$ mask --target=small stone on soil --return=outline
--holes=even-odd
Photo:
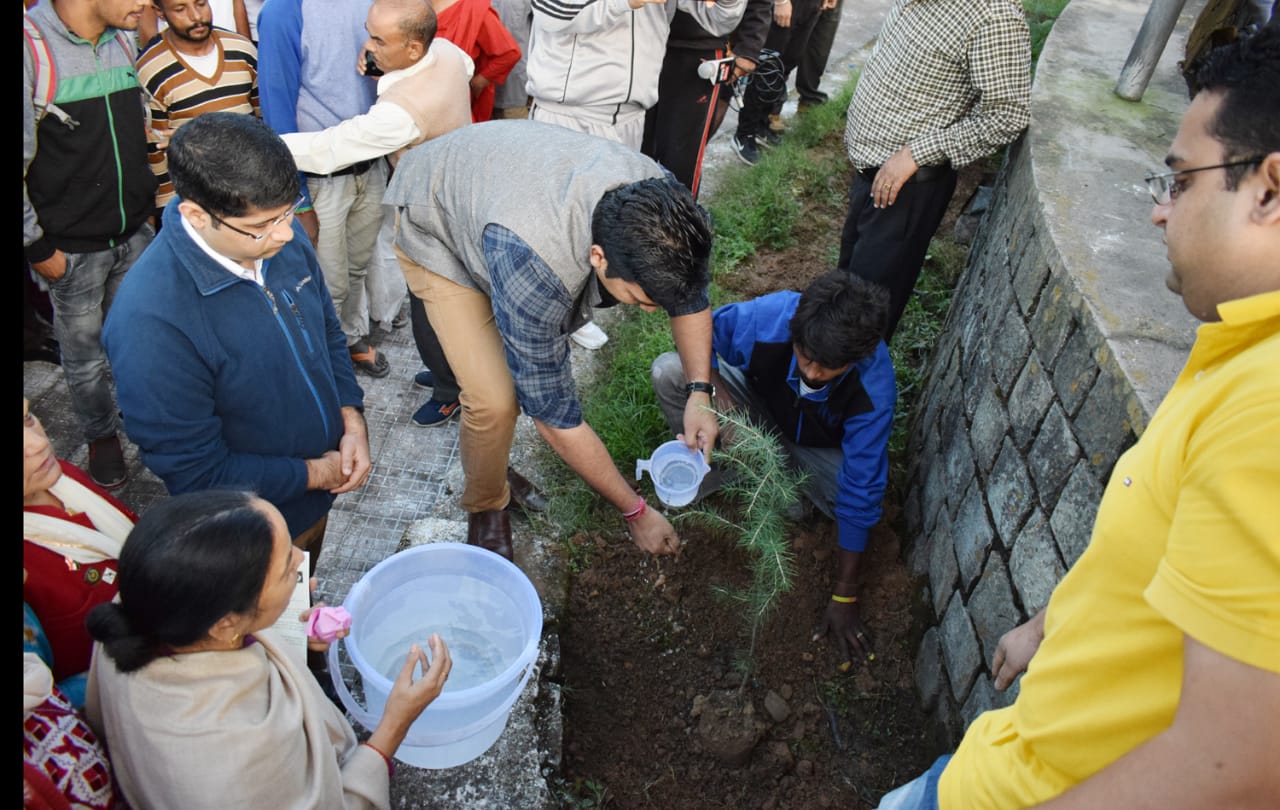
[[[764,704],[766,711],[775,723],[780,723],[786,720],[790,713],[790,709],[785,700],[775,692],[771,690],[766,693],[764,700]]]

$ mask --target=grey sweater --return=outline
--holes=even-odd
[[[576,301],[593,273],[589,260],[592,216],[597,203],[607,191],[639,180],[665,176],[665,170],[653,160],[621,144],[549,124],[515,118],[469,125],[413,148],[402,156],[382,202],[401,209],[396,243],[414,262],[456,283],[491,294],[489,271],[484,260],[482,239],[485,226],[495,222],[522,238],[555,273]]]

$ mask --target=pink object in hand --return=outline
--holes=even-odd
[[[308,619],[306,631],[308,637],[316,639],[326,643],[331,643],[338,639],[338,633],[351,627],[352,618],[348,611],[342,606],[333,607],[323,606],[314,609]]]

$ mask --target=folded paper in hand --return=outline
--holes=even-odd
[[[339,632],[350,629],[352,618],[348,611],[342,606],[331,607],[323,606],[314,609],[308,619],[306,630],[307,636],[328,643],[332,643],[337,640]]]

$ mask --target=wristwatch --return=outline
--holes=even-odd
[[[686,395],[696,392],[700,392],[708,394],[714,400],[715,392],[715,387],[712,383],[704,381],[695,381],[688,383],[685,387]]]

